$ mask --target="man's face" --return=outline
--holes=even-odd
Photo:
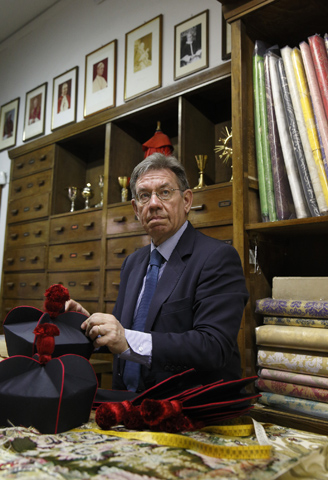
[[[136,199],[132,199],[132,204],[135,212],[146,233],[150,235],[155,245],[159,245],[176,233],[185,221],[192,204],[192,191],[189,189],[183,192],[176,190],[170,199],[165,201],[160,200],[155,194],[151,195],[149,202],[143,205],[139,203]],[[157,191],[164,186],[170,189],[178,189],[179,187],[176,175],[169,169],[163,169],[159,170],[151,170],[138,178],[136,185],[136,193],[147,192],[151,193]]]

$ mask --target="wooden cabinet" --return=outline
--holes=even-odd
[[[328,217],[321,217],[265,223],[261,223],[258,206],[256,181],[257,173],[255,153],[253,106],[252,58],[255,40],[261,40],[270,45],[295,47],[309,36],[319,33],[323,36],[327,29],[328,3],[324,0],[267,0],[247,1],[221,0],[225,18],[231,25],[232,51],[231,57],[232,79],[233,180],[233,229],[234,245],[240,253],[244,266],[250,297],[246,310],[244,327],[245,355],[245,374],[250,375],[256,373],[256,356],[255,329],[262,321],[262,317],[255,315],[255,299],[271,296],[273,276],[313,276],[328,275],[328,260],[325,252],[328,230]],[[257,419],[316,431],[316,421],[278,412],[266,413],[268,409],[262,409],[256,412]]]

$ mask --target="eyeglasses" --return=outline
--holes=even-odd
[[[147,204],[150,200],[152,195],[154,194],[162,201],[167,201],[171,199],[174,193],[174,191],[182,191],[180,192],[184,191],[178,188],[171,188],[163,187],[158,190],[159,191],[147,192],[147,191],[136,194],[136,198],[139,203],[143,205]]]

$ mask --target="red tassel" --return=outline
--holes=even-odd
[[[182,412],[182,406],[180,402],[175,400],[171,401],[166,400],[162,400],[144,399],[141,404],[140,408],[142,417],[146,423],[152,426],[160,423],[164,420],[171,417],[175,417]]]
[[[40,325],[35,328],[33,333],[37,336],[37,341],[36,345],[37,347],[37,351],[39,355],[39,362],[42,364],[46,364],[52,357],[54,350],[55,346],[55,342],[54,337],[60,334],[59,328],[53,324],[46,323]]]
[[[125,409],[122,403],[116,402],[108,402],[100,405],[97,409],[95,418],[96,422],[102,429],[107,430],[118,424],[123,423],[124,413],[125,415]]]
[[[61,313],[65,312],[65,302],[70,299],[69,290],[62,285],[58,284],[54,284],[46,290],[45,295],[46,299],[44,305],[44,310],[49,314],[51,318],[55,318]]]
[[[124,416],[124,425],[127,429],[138,430],[144,429],[147,428],[145,423],[141,415],[140,408],[139,406],[135,406],[133,405],[129,402],[122,402],[124,403],[128,403],[130,404],[126,410]]]

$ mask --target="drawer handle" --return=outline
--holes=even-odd
[[[94,226],[94,222],[90,222],[90,223],[83,224],[83,225],[86,229],[91,228],[95,227]]]
[[[30,262],[33,262],[31,263],[36,262],[37,262],[37,261],[39,257],[37,256],[33,256],[35,257],[30,258]]]
[[[7,287],[9,288],[13,288],[14,286],[14,282],[7,282]]]
[[[85,253],[84,253],[81,255],[87,258],[89,258],[93,256],[93,252],[87,252]]]
[[[18,234],[16,233],[12,233],[10,236],[12,240],[16,240],[18,238]]]
[[[39,230],[33,233],[35,234],[33,235],[37,236],[41,236],[42,232],[42,230]]]
[[[120,286],[120,282],[112,282],[112,285],[115,286],[119,287]]]
[[[220,201],[218,204],[219,207],[227,207],[231,206],[231,201],[229,200],[223,200],[225,201]]]
[[[16,193],[17,193],[21,192],[22,188],[21,186],[16,186],[18,187],[14,187],[16,188],[14,189]]]
[[[40,157],[40,161],[45,161],[47,157],[47,156],[48,155],[44,154]]]
[[[34,210],[36,210],[37,211],[42,209],[42,204],[37,204],[39,205],[34,206]]]
[[[82,282],[80,285],[84,287],[88,287],[92,286],[92,282],[90,281],[88,282]]]
[[[30,287],[34,288],[40,286],[39,282],[33,282],[35,283],[30,283]]]
[[[126,249],[124,248],[119,248],[114,250],[114,254],[122,254],[126,253]]]
[[[22,169],[24,165],[24,163],[22,162],[20,163],[19,163],[16,165],[17,169]]]
[[[40,187],[44,185],[45,183],[45,181],[44,180],[40,180],[38,184],[39,187],[40,185]]]
[[[7,258],[7,262],[8,264],[12,264],[14,261],[14,259],[12,258]]]
[[[204,210],[205,206],[206,205],[202,204],[200,205],[196,205],[191,207],[191,210],[196,211],[200,211]]]
[[[62,226],[58,226],[60,227],[56,227],[55,230],[54,228],[55,232],[59,233],[64,231],[64,227]]]
[[[17,215],[18,213],[18,209],[15,209],[11,211],[12,215]]]
[[[57,262],[58,261],[62,259],[62,254],[57,254],[59,255],[55,255],[54,258]]]
[[[122,217],[114,217],[113,220],[114,222],[119,223],[126,221],[126,217],[124,216],[120,216]]]

